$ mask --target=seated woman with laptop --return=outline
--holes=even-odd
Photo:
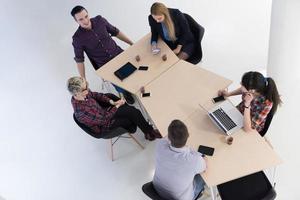
[[[271,77],[264,77],[261,73],[253,71],[249,71],[243,75],[241,82],[241,87],[240,87],[233,91],[229,92],[226,90],[219,90],[218,95],[226,97],[237,95],[242,95],[242,101],[237,107],[239,111],[243,114],[243,127],[246,132],[256,129],[260,133],[264,128],[267,117],[270,113],[272,116],[276,112],[278,105],[282,104],[276,85],[274,81]]]
[[[173,51],[180,59],[185,60],[189,58],[193,54],[195,50],[195,45],[196,41],[190,29],[188,22],[183,14],[178,9],[174,9],[168,8],[162,3],[157,2],[152,5],[150,10],[151,14],[148,18],[149,24],[151,28],[151,42],[152,50],[153,54],[157,54],[161,50],[157,46],[158,35],[162,38],[162,39]]]

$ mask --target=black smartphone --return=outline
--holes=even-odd
[[[200,145],[198,149],[198,153],[199,152],[206,155],[211,156],[212,156],[214,152],[214,148],[206,146]]]
[[[211,100],[215,103],[222,101],[226,100],[225,99],[224,96],[219,96],[214,98]]]
[[[150,93],[142,93],[142,97],[150,97]]]
[[[141,66],[137,69],[140,70],[144,70],[144,71],[148,70],[148,66]]]

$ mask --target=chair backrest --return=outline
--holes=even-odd
[[[263,171],[261,171],[256,173],[240,178],[221,184],[217,186],[220,196],[222,200],[271,200],[275,199],[276,195],[276,193]]]
[[[187,61],[191,63],[196,64],[200,62],[202,58],[202,50],[201,43],[205,30],[202,26],[197,23],[191,16],[185,13],[184,14],[184,15],[187,20],[192,33],[197,42],[196,45],[195,51],[193,55],[191,55]]]
[[[143,192],[149,197],[153,200],[167,200],[163,198],[159,196],[159,195],[156,191],[153,185],[153,184],[152,180],[151,182],[149,182],[143,185],[142,188]]]
[[[270,126],[271,122],[273,118],[273,116],[272,109],[271,111],[267,116],[265,124],[263,130],[258,133],[263,137],[264,137],[264,136],[267,132]]]
[[[82,123],[81,123],[76,119],[75,114],[73,114],[73,118],[76,124],[84,131],[88,134],[95,138],[101,138],[100,134],[98,134],[93,131],[88,127]]]

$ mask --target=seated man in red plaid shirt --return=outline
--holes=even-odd
[[[88,83],[84,78],[78,77],[73,77],[68,80],[67,85],[68,90],[72,95],[71,101],[74,109],[74,113],[77,120],[88,127],[94,132],[101,137],[107,137],[107,132],[113,128],[122,127],[130,132],[131,130],[135,130],[136,126],[140,128],[145,135],[145,138],[151,141],[157,138],[161,138],[159,131],[153,129],[144,118],[139,110],[134,107],[125,104],[125,100],[121,99],[116,96],[112,94],[104,94],[90,91],[88,88]]]

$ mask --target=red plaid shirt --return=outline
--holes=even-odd
[[[83,124],[84,124],[90,128],[96,133],[100,133],[109,128],[113,122],[114,122],[113,117],[117,110],[115,106],[110,109],[106,108],[100,106],[98,102],[109,103],[110,98],[109,98],[104,94],[89,91],[89,92],[85,100],[82,101],[78,100],[76,100],[73,96],[71,100],[74,109],[74,113],[77,120]]]
[[[273,104],[272,102],[268,100],[263,96],[262,95],[255,98],[251,101],[251,108],[250,112],[251,116],[251,124],[252,128],[257,130],[259,132],[263,130],[268,113],[271,111]],[[237,107],[239,111],[243,114],[244,114],[244,102],[242,101]]]

